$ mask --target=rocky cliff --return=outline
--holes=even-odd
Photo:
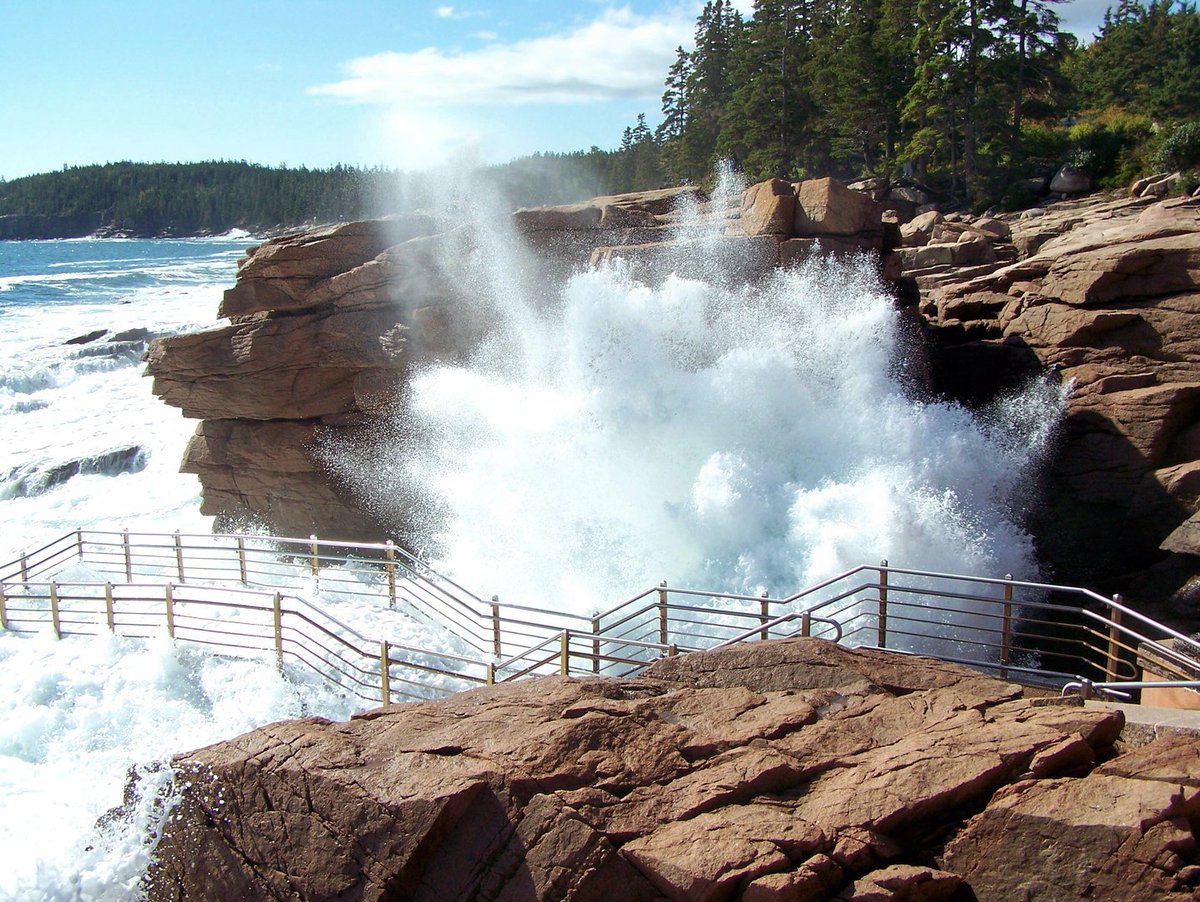
[[[1200,299],[1200,200],[1096,196],[1009,218],[1009,222],[946,219],[934,214],[906,226],[902,259],[921,288],[921,311],[930,326],[936,388],[971,404],[986,400],[1031,372],[1050,370],[1070,386],[1064,432],[1047,481],[1047,497],[1035,530],[1044,553],[1064,579],[1123,590],[1140,599],[1172,599],[1162,616],[1195,618],[1194,579],[1200,546],[1197,512],[1200,499]],[[953,256],[965,245],[974,248],[966,258]]]
[[[1200,305],[1200,200],[1095,196],[996,219],[924,212],[905,222],[865,194],[824,179],[795,184],[774,180],[752,186],[733,202],[714,203],[692,188],[601,198],[571,206],[518,211],[508,222],[483,224],[411,216],[375,223],[353,223],[267,242],[247,255],[221,309],[229,322],[202,333],[159,340],[147,354],[156,394],[202,421],[187,453],[183,469],[200,474],[206,512],[225,524],[252,521],[280,533],[375,541],[385,534],[403,538],[405,524],[387,521],[328,472],[319,445],[332,436],[351,445],[373,429],[373,419],[392,404],[414,364],[464,353],[487,329],[478,300],[500,276],[553,299],[556,285],[570,272],[622,256],[646,280],[698,265],[709,278],[752,279],[814,253],[873,253],[902,306],[917,304],[928,337],[932,390],[978,407],[1040,373],[1071,385],[1065,425],[1044,489],[1047,499],[1032,527],[1054,577],[1165,604],[1158,615],[1180,622],[1195,618],[1200,538],[1200,348],[1192,320]],[[698,229],[725,236],[702,258],[680,254],[680,235]],[[521,245],[527,252],[496,266],[493,244]]]
[[[922,900],[1193,899],[1200,881],[1195,829],[1200,823],[1200,749],[1194,740],[1162,739],[1120,755],[1121,712],[1023,696],[1019,688],[945,663],[875,651],[854,651],[817,640],[793,638],[665,659],[631,680],[545,678],[479,689],[442,700],[380,708],[339,724],[315,718],[273,725],[176,759],[180,800],[166,824],[147,883],[151,900],[233,899],[782,900]]]

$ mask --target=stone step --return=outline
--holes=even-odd
[[[1130,747],[1139,747],[1164,736],[1173,735],[1193,736],[1200,741],[1200,711],[1175,708],[1158,707],[1135,704],[1092,701],[1085,702],[1085,707],[1114,710],[1119,710],[1125,715],[1126,723],[1121,739]]]

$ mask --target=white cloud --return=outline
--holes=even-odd
[[[391,52],[356,58],[345,64],[346,79],[314,87],[310,92],[356,102],[386,103],[405,109],[544,104],[571,104],[624,99],[657,99],[677,45],[689,43],[694,27],[694,14],[683,7],[657,15],[641,16],[626,8],[606,9],[595,20],[560,33],[505,43],[495,43],[476,50],[448,52],[431,46],[415,52]]]
[[[453,18],[455,15],[454,7],[450,6],[440,6],[435,9],[435,16],[442,18]]]

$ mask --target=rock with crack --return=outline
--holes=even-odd
[[[1173,893],[1190,886],[1196,857],[1188,832],[1196,822],[1196,752],[1156,744],[1112,760],[1121,713],[1022,696],[1020,688],[944,663],[884,652],[848,650],[820,640],[791,638],[663,660],[632,680],[543,678],[479,689],[440,700],[379,708],[340,724],[318,719],[276,724],[176,759],[181,798],[165,828],[146,884],[150,898],[461,899],[948,899],[960,883],[981,898],[1017,898],[1001,885],[1053,886],[1062,858],[1029,848],[1006,850],[1006,829],[1017,822],[1069,849],[1086,848],[1098,821],[1082,817],[1089,800],[1120,791],[1100,820],[1113,855],[1080,855],[1070,886],[1109,887],[1121,880],[1149,880]]]

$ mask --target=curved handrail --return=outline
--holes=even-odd
[[[979,665],[1020,672],[1011,640],[1022,623],[1041,623],[1056,617],[1069,621],[1059,645],[1111,679],[1132,665],[1121,659],[1137,653],[1135,642],[1154,644],[1169,664],[1195,666],[1188,653],[1200,654],[1200,643],[1124,605],[1119,596],[1109,599],[1089,589],[1023,580],[955,574],[863,563],[781,598],[665,585],[651,586],[603,612],[589,616],[480,598],[395,543],[359,543],[248,534],[139,533],[80,529],[56,539],[0,568],[0,627],[5,627],[5,593],[74,556],[106,573],[125,575],[124,586],[137,585],[133,576],[148,572],[173,581],[175,587],[218,585],[229,591],[268,589],[287,599],[290,616],[305,619],[333,641],[378,645],[295,592],[297,582],[343,597],[387,595],[390,607],[401,599],[454,634],[480,657],[400,645],[392,646],[402,654],[426,654],[459,669],[490,668],[491,673],[532,658],[561,636],[582,637],[609,653],[594,660],[621,661],[620,648],[639,649],[639,644],[686,649],[719,647],[763,637],[799,619],[829,627],[838,641],[907,646],[944,642]],[[1173,639],[1183,651],[1164,645],[1149,633]],[[1042,600],[1053,593],[1073,600],[1070,604]],[[1066,660],[1068,652],[1048,649],[1041,654]],[[1048,620],[1030,617],[1041,610]],[[373,654],[358,646],[359,656]],[[745,621],[759,621],[746,630]]]

